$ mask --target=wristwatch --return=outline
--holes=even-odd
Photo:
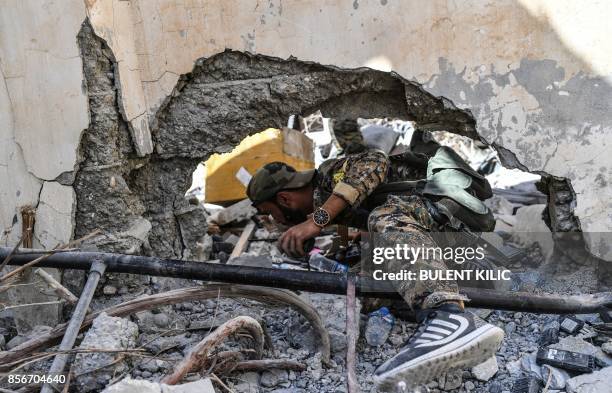
[[[328,225],[331,219],[331,217],[328,211],[327,211],[321,207],[319,207],[313,212],[312,217],[314,223],[321,228],[323,228],[327,225]]]

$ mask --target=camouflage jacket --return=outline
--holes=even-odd
[[[387,173],[389,166],[389,159],[382,151],[369,151],[358,154],[350,155],[342,158],[328,160],[321,164],[316,174],[314,184],[314,204],[315,208],[322,206],[332,193],[345,200],[350,205],[331,222],[363,229],[367,227],[367,218],[370,212],[361,205],[366,199],[378,186],[386,181]]]

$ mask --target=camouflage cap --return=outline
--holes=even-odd
[[[253,204],[261,203],[274,197],[276,193],[282,190],[300,188],[305,186],[312,181],[315,171],[314,169],[305,171],[297,171],[292,167],[282,162],[273,162],[265,165],[256,172],[248,184],[246,192]]]

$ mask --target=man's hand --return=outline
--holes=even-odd
[[[305,254],[303,247],[304,242],[309,239],[318,236],[322,229],[318,226],[309,218],[308,220],[300,224],[293,226],[283,233],[279,240],[279,246],[284,252],[293,257],[300,256],[304,256]]]

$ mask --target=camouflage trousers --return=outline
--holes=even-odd
[[[368,227],[374,247],[387,247],[394,248],[399,244],[414,248],[425,248],[440,247],[431,235],[431,231],[435,229],[436,224],[428,211],[422,198],[414,195],[406,196],[389,195],[384,204],[375,208],[370,214],[368,220]],[[420,270],[434,271],[439,270],[448,270],[445,261],[431,254],[429,258],[417,258],[413,261],[395,258],[386,259],[383,269],[387,272],[396,273],[403,271],[415,271],[418,279],[404,280],[392,280],[393,285],[412,310],[416,310],[434,307],[446,301],[453,300],[469,300],[459,293],[456,281],[430,280],[418,280]]]

